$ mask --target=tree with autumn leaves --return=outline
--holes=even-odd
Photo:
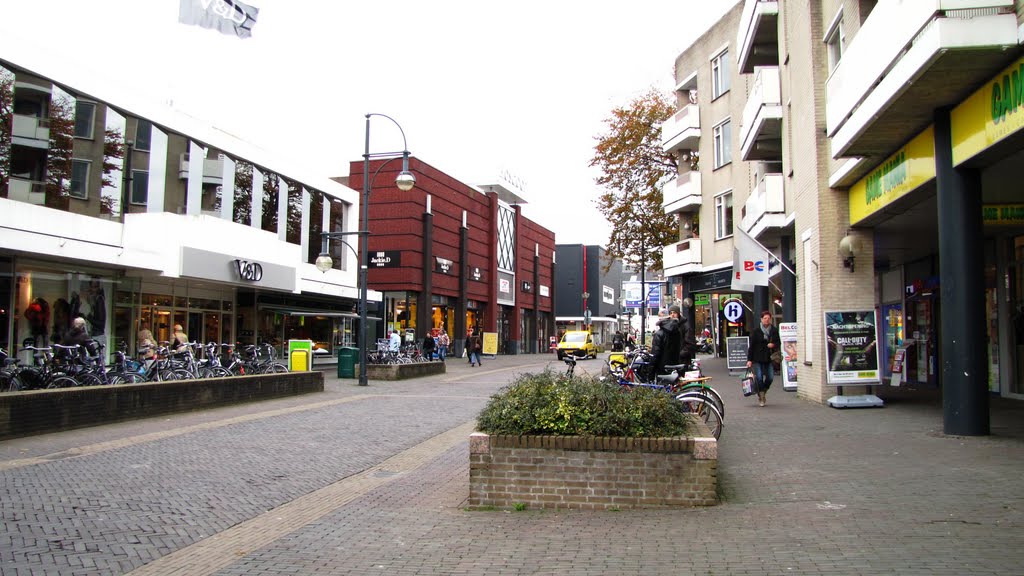
[[[605,190],[596,201],[600,212],[613,226],[606,250],[608,261],[621,260],[632,266],[659,269],[663,266],[660,248],[678,240],[678,223],[676,217],[664,214],[662,187],[677,174],[678,158],[662,149],[661,126],[675,111],[674,101],[653,88],[625,107],[616,107],[605,121],[609,130],[596,138],[598,142],[590,166],[599,168],[601,175],[595,180]]]

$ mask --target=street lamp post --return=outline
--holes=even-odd
[[[361,203],[361,221],[364,228],[358,232],[338,233],[323,233],[324,250],[317,260],[317,268],[324,272],[331,268],[331,259],[326,253],[326,243],[331,234],[343,235],[357,234],[361,237],[359,258],[360,312],[360,337],[359,342],[360,372],[358,384],[362,386],[368,385],[367,370],[368,277],[368,258],[369,218],[368,207],[372,179],[369,173],[369,165],[371,157],[388,157],[392,159],[402,157],[402,169],[394,182],[401,191],[409,191],[415,186],[416,178],[409,170],[409,153],[404,131],[394,119],[386,115],[377,113],[366,113],[365,146],[363,169],[363,183]],[[370,154],[370,121],[372,116],[378,116],[388,119],[398,127],[403,139],[403,151]],[[321,267],[321,258],[325,258],[326,267]],[[383,167],[383,163],[378,171]]]

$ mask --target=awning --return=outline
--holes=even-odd
[[[259,309],[290,316],[316,316],[338,318],[338,317],[347,318],[359,319],[360,315],[349,312],[332,311],[309,309],[302,309],[298,308],[273,305],[258,305]],[[368,316],[368,321],[381,321],[379,317]]]

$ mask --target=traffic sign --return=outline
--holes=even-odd
[[[731,322],[736,323],[743,317],[743,307],[739,300],[731,300],[725,304],[723,311],[724,316]]]
[[[591,309],[585,309],[583,317],[584,317],[584,323],[586,324],[590,324],[591,322],[592,314],[590,310]]]

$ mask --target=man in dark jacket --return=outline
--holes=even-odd
[[[680,342],[679,363],[689,366],[692,362],[696,353],[697,347],[693,328],[687,317],[681,315],[681,310],[679,306],[674,305],[669,308],[670,316],[679,322]]]
[[[651,352],[654,359],[654,374],[661,374],[665,372],[665,365],[679,365],[679,356],[681,337],[678,320],[670,316],[658,321],[658,329],[653,336]]]

